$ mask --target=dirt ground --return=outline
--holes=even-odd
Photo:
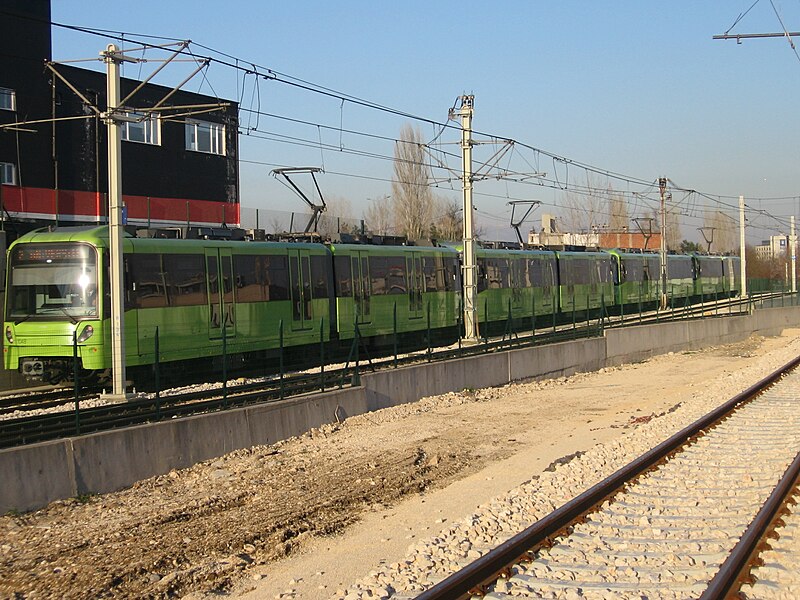
[[[753,337],[741,343],[694,352],[665,355],[642,363],[564,378],[449,394],[357,417],[272,446],[260,446],[143,481],[122,492],[57,501],[37,512],[0,516],[0,598],[176,597],[203,598],[222,595],[249,598],[329,598],[384,562],[398,561],[416,539],[433,536],[446,522],[463,517],[490,498],[533,477],[556,460],[621,435],[641,421],[664,412],[747,366],[762,365],[764,374],[786,361],[774,354],[800,340],[800,330],[791,330],[776,338]]]

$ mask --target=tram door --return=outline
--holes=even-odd
[[[371,323],[371,282],[369,270],[369,262],[366,253],[355,251],[351,258],[355,314],[357,324],[366,324]]]
[[[226,339],[235,337],[235,312],[232,258],[230,249],[208,248],[205,251],[207,277],[209,312],[208,330],[210,339],[222,339],[224,327]]]
[[[313,317],[311,283],[310,258],[307,250],[290,250],[289,258],[290,290],[292,305],[292,316],[291,327],[293,331],[308,330],[313,327]]]
[[[423,317],[423,297],[422,293],[424,289],[424,275],[422,267],[422,259],[418,253],[410,253],[406,258],[406,269],[408,280],[408,286],[407,290],[409,301],[409,318],[414,319]]]

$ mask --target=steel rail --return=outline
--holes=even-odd
[[[770,496],[721,567],[715,576],[709,583],[704,593],[700,596],[700,600],[723,600],[730,597],[732,592],[736,592],[741,584],[748,576],[755,557],[760,550],[761,545],[779,517],[787,502],[796,488],[800,477],[800,455],[799,453],[784,474]]]
[[[741,404],[753,399],[785,374],[800,365],[799,356],[771,374],[732,398],[713,411],[691,424],[605,479],[470,564],[418,595],[416,600],[453,600],[469,598],[476,593],[480,593],[515,563],[532,557],[532,553],[617,492],[626,484],[664,460],[678,449],[726,416]]]

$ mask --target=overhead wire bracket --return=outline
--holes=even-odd
[[[520,227],[525,220],[536,207],[542,203],[537,200],[520,200],[518,201],[509,201],[507,204],[512,206],[512,213],[510,222],[511,226],[515,231],[521,247],[525,247],[525,243],[520,232]],[[522,205],[529,205],[523,216],[517,221],[515,221],[515,208]]]
[[[277,178],[281,175],[287,182],[283,184],[290,186],[311,209],[312,213],[303,233],[309,233],[313,228],[313,232],[317,233],[319,219],[327,207],[316,177],[316,173],[324,173],[323,169],[316,167],[289,167],[274,169],[271,171],[271,175]],[[291,178],[291,175],[301,175],[308,173],[311,177],[320,199],[321,204],[314,203],[298,186]]]

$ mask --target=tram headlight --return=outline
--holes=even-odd
[[[13,333],[10,325],[6,327],[5,331],[5,335],[9,344],[13,343]]]
[[[77,339],[77,342],[82,343],[88,340],[93,335],[94,331],[93,327],[91,325],[87,325]]]

